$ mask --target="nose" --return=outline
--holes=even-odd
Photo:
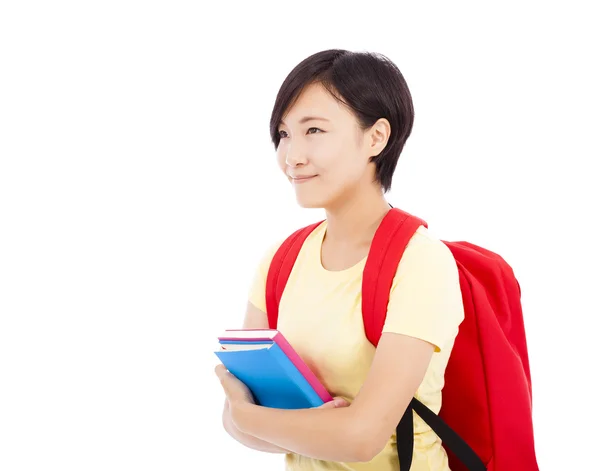
[[[292,167],[296,167],[308,164],[307,161],[306,155],[302,148],[297,143],[294,145],[289,145],[287,151],[285,161],[286,165]]]

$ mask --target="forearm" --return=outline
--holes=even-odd
[[[264,452],[273,453],[288,453],[288,450],[285,449],[244,432],[240,431],[235,425],[232,420],[228,402],[227,400],[223,412],[223,425],[228,434],[237,441],[243,445],[249,448]]]
[[[355,415],[351,407],[327,409],[311,409],[289,410],[267,408],[247,403],[232,404],[232,421],[243,432],[280,447],[301,455],[323,460],[343,462],[349,462],[368,461],[374,454],[369,447],[368,435],[363,435],[364,431],[360,427],[360,420]]]

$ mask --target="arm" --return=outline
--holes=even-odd
[[[231,402],[233,421],[240,430],[302,455],[330,461],[363,462],[370,461],[385,447],[411,400],[422,382],[434,352],[455,337],[463,317],[462,299],[456,262],[447,247],[440,242],[419,235],[415,244],[409,244],[400,263],[390,294],[386,322],[368,375],[358,395],[350,406],[345,408],[293,410],[265,409],[241,400]]]
[[[260,451],[271,453],[286,453],[289,451],[285,449],[241,431],[232,422],[229,402],[226,398],[222,416],[223,426],[229,435],[244,446]],[[244,323],[244,328],[251,328],[268,329],[268,321],[265,313],[248,302]]]
[[[260,439],[302,455],[324,460],[346,462],[366,462],[371,460],[385,447],[424,376],[434,350],[432,344],[416,338],[394,333],[383,333],[368,376],[359,394],[351,405],[343,408],[287,410],[265,408],[243,401],[231,403],[231,418],[238,429]]]
[[[231,419],[229,404],[229,400],[226,400],[223,412],[223,425],[228,434],[238,442],[247,447],[252,449],[269,453],[286,453],[289,451],[265,441],[243,432],[236,428]]]

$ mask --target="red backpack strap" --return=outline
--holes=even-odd
[[[387,312],[387,307],[389,300],[389,295],[396,272],[405,249],[413,235],[421,225],[427,227],[426,222],[399,209],[393,208],[386,215],[380,224],[374,236],[363,273],[362,288],[362,307],[364,327],[366,336],[371,343],[376,346],[381,336]]]
[[[401,210],[394,208],[387,213],[375,234],[363,273],[362,298],[363,319],[366,337],[376,347],[381,337],[386,317],[390,291],[401,259],[406,247],[417,230],[421,226],[427,227],[426,222]],[[483,463],[468,444],[443,420],[426,406],[414,397],[396,428],[397,450],[401,471],[409,471],[412,463],[414,441],[413,410],[425,421],[442,440],[446,447],[454,453],[469,471],[482,471],[486,469]]]
[[[284,290],[298,255],[306,238],[324,221],[320,221],[298,230],[289,236],[281,245],[276,252],[271,262],[267,276],[266,285],[266,304],[269,328],[273,329],[277,328],[279,303]]]

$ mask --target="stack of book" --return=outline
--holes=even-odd
[[[279,331],[274,329],[239,329],[237,330],[227,330],[218,337],[220,347],[215,353],[220,360],[229,371],[247,386],[252,393],[257,404],[262,406],[285,409],[295,409],[317,407],[332,400],[332,397],[314,374]]]

